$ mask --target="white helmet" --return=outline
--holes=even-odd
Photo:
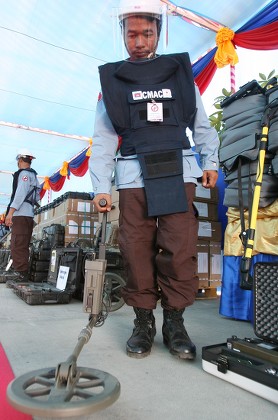
[[[160,0],[121,0],[118,10],[119,10],[118,15],[120,21],[121,21],[128,16],[137,15],[149,15],[160,20],[162,17],[162,5]]]
[[[32,160],[32,159],[36,159],[35,158],[31,152],[27,149],[20,149],[18,152],[17,157],[16,155],[16,160],[17,160],[21,158],[28,158]]]

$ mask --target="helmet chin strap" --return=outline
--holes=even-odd
[[[156,54],[156,49],[157,51],[159,40],[159,36],[157,39],[157,42],[153,51],[148,54],[147,58],[150,59],[151,59],[155,58]]]

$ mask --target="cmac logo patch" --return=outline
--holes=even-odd
[[[172,98],[172,94],[171,89],[160,89],[162,90],[148,91],[133,91],[132,93],[132,97],[134,101],[140,100],[157,99],[170,99]]]

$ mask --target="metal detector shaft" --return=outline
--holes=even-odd
[[[90,340],[92,333],[92,329],[96,324],[102,311],[103,293],[105,274],[106,269],[105,250],[106,229],[107,219],[107,214],[106,211],[103,215],[101,235],[101,241],[99,247],[99,258],[92,261],[87,260],[85,264],[85,281],[83,301],[83,307],[84,311],[91,314],[88,325],[83,328],[79,335],[77,343],[72,353],[64,363],[59,364],[56,370],[56,382],[58,385],[67,383],[67,386],[73,383],[78,379],[76,363],[79,355],[85,344]],[[102,204],[106,205],[106,202]]]
[[[105,279],[105,274],[107,263],[105,256],[106,250],[105,243],[106,235],[107,215],[106,211],[103,215],[101,231],[101,241],[99,245],[99,252],[98,259],[91,261],[87,260],[85,264],[85,281],[83,301],[83,311],[92,315],[99,315],[102,310],[103,296],[104,283]],[[106,204],[106,201],[104,200],[103,208]]]
[[[89,322],[80,332],[77,343],[72,353],[65,362],[58,364],[56,368],[48,368],[37,371],[31,372],[16,379],[9,386],[7,392],[8,400],[14,407],[23,412],[42,416],[57,417],[80,416],[89,414],[112,404],[120,396],[120,385],[117,379],[108,373],[89,368],[77,367],[77,359],[85,344],[90,340],[92,333],[92,328],[103,320],[102,306],[103,302],[103,290],[106,266],[105,258],[92,261],[87,260],[85,266],[85,283],[83,304],[85,311],[90,313]],[[106,213],[103,217],[100,253],[105,257]]]
[[[107,215],[107,212],[103,213],[102,225],[101,234],[101,241],[99,245],[99,259],[101,260],[105,260],[106,249],[105,245],[106,235]]]
[[[77,359],[83,348],[85,344],[87,344],[91,337],[92,333],[92,329],[95,324],[97,320],[97,316],[93,315],[90,320],[86,327],[83,328],[79,335],[77,343],[72,353],[65,362],[59,363],[56,368],[55,379],[55,388],[51,391],[55,393],[55,398],[57,398],[57,389],[67,389],[68,392],[71,392],[71,389],[78,380],[79,380],[77,364]]]
[[[92,334],[92,330],[97,321],[97,317],[98,316],[94,315],[90,318],[89,322],[81,331],[78,338],[78,341],[71,355],[68,357],[67,362],[74,361],[76,361],[83,348],[85,344],[87,344],[90,339]]]

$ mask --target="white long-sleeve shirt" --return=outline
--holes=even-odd
[[[118,146],[118,136],[108,116],[103,100],[99,99],[97,105],[94,132],[93,136],[92,151],[89,163],[89,169],[93,187],[94,194],[102,193],[111,194],[111,185],[114,172],[116,189],[133,188],[142,188],[144,185],[141,168],[136,155],[124,157],[116,153]],[[184,182],[190,182],[197,183],[197,178],[201,177],[204,170],[218,170],[219,165],[218,154],[219,141],[217,133],[215,129],[211,127],[200,96],[199,89],[195,85],[196,97],[196,108],[197,108],[192,135],[195,152],[192,148],[183,150],[183,174]],[[196,154],[200,155],[199,156],[200,167],[197,161]]]

